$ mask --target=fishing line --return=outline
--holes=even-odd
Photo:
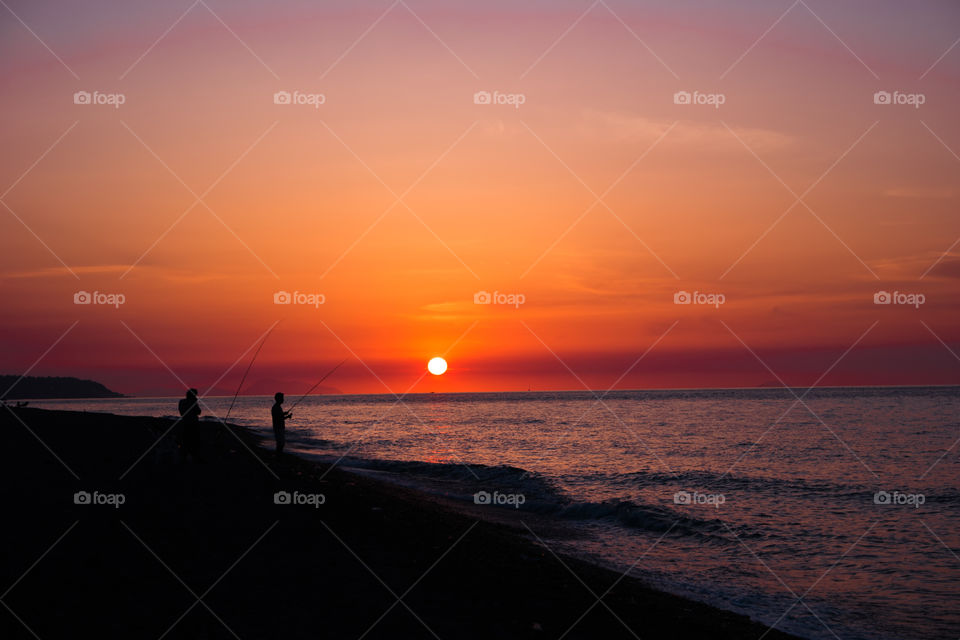
[[[242,377],[237,389],[234,395],[227,413],[224,422],[228,419],[238,395],[250,370],[267,339],[279,323],[279,322],[273,325],[264,336],[259,345]]]
[[[302,396],[292,405],[288,411],[291,411],[317,387],[328,377],[331,375],[341,366],[348,360],[345,359],[328,372],[315,384]]]

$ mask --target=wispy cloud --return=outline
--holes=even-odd
[[[587,110],[582,134],[592,137],[627,139],[659,137],[674,122],[637,115],[619,112]],[[727,148],[736,141],[720,122],[679,121],[669,135],[671,145],[694,146],[701,150]],[[783,150],[797,144],[797,139],[789,134],[769,129],[731,126],[733,130],[745,143],[758,152]]]
[[[141,270],[150,273],[156,278],[173,282],[206,282],[225,279],[230,277],[226,274],[219,274],[207,272],[201,274],[193,271],[169,268],[162,266],[143,266]],[[50,267],[42,269],[13,271],[3,272],[2,277],[8,279],[51,279],[74,276],[62,268]],[[80,277],[87,276],[93,277],[102,276],[118,277],[128,269],[130,265],[122,264],[104,264],[100,265],[72,266],[72,270]]]
[[[896,198],[919,199],[950,199],[956,197],[957,193],[955,189],[948,187],[897,187],[882,191],[882,195],[886,197]]]

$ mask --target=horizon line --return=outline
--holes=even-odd
[[[607,394],[615,392],[659,392],[682,391],[743,391],[813,389],[889,389],[906,388],[910,389],[933,388],[960,388],[960,383],[947,384],[835,385],[812,386],[794,385],[735,387],[684,387],[662,388],[600,389],[560,389],[526,390],[413,392],[400,394],[390,392],[368,393],[350,393],[310,394],[314,397],[376,396],[398,397],[440,395],[462,395],[544,393],[574,393]],[[64,401],[87,400],[160,399],[178,399],[180,395],[158,396],[122,395],[118,397],[31,398],[17,398],[16,401],[47,401],[60,400]],[[239,394],[238,397],[255,398],[271,398],[273,394]],[[226,395],[205,395],[200,397],[209,398],[233,398],[232,394]]]

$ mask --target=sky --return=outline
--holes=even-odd
[[[960,383],[958,314],[960,152],[960,5],[947,1],[725,1],[378,2],[3,1],[0,11],[0,296],[0,373],[89,377],[126,394],[179,395],[184,385],[231,395],[265,334],[244,393],[301,392],[345,358],[326,390],[355,393],[807,385]],[[427,375],[426,362],[439,354],[450,362],[445,376]]]

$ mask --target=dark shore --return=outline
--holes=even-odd
[[[164,638],[496,638],[691,638],[782,639],[791,637],[743,617],[648,588],[640,581],[567,557],[558,558],[523,528],[476,519],[414,492],[286,455],[279,458],[243,428],[201,422],[202,463],[180,464],[151,452],[134,464],[172,423],[168,420],[70,412],[1,408],[3,486],[2,598],[0,637],[53,639],[81,637]],[[323,494],[326,502],[318,507],[273,503],[276,491]],[[123,495],[123,505],[75,504],[74,494],[81,491]],[[526,521],[538,536],[538,521]]]

